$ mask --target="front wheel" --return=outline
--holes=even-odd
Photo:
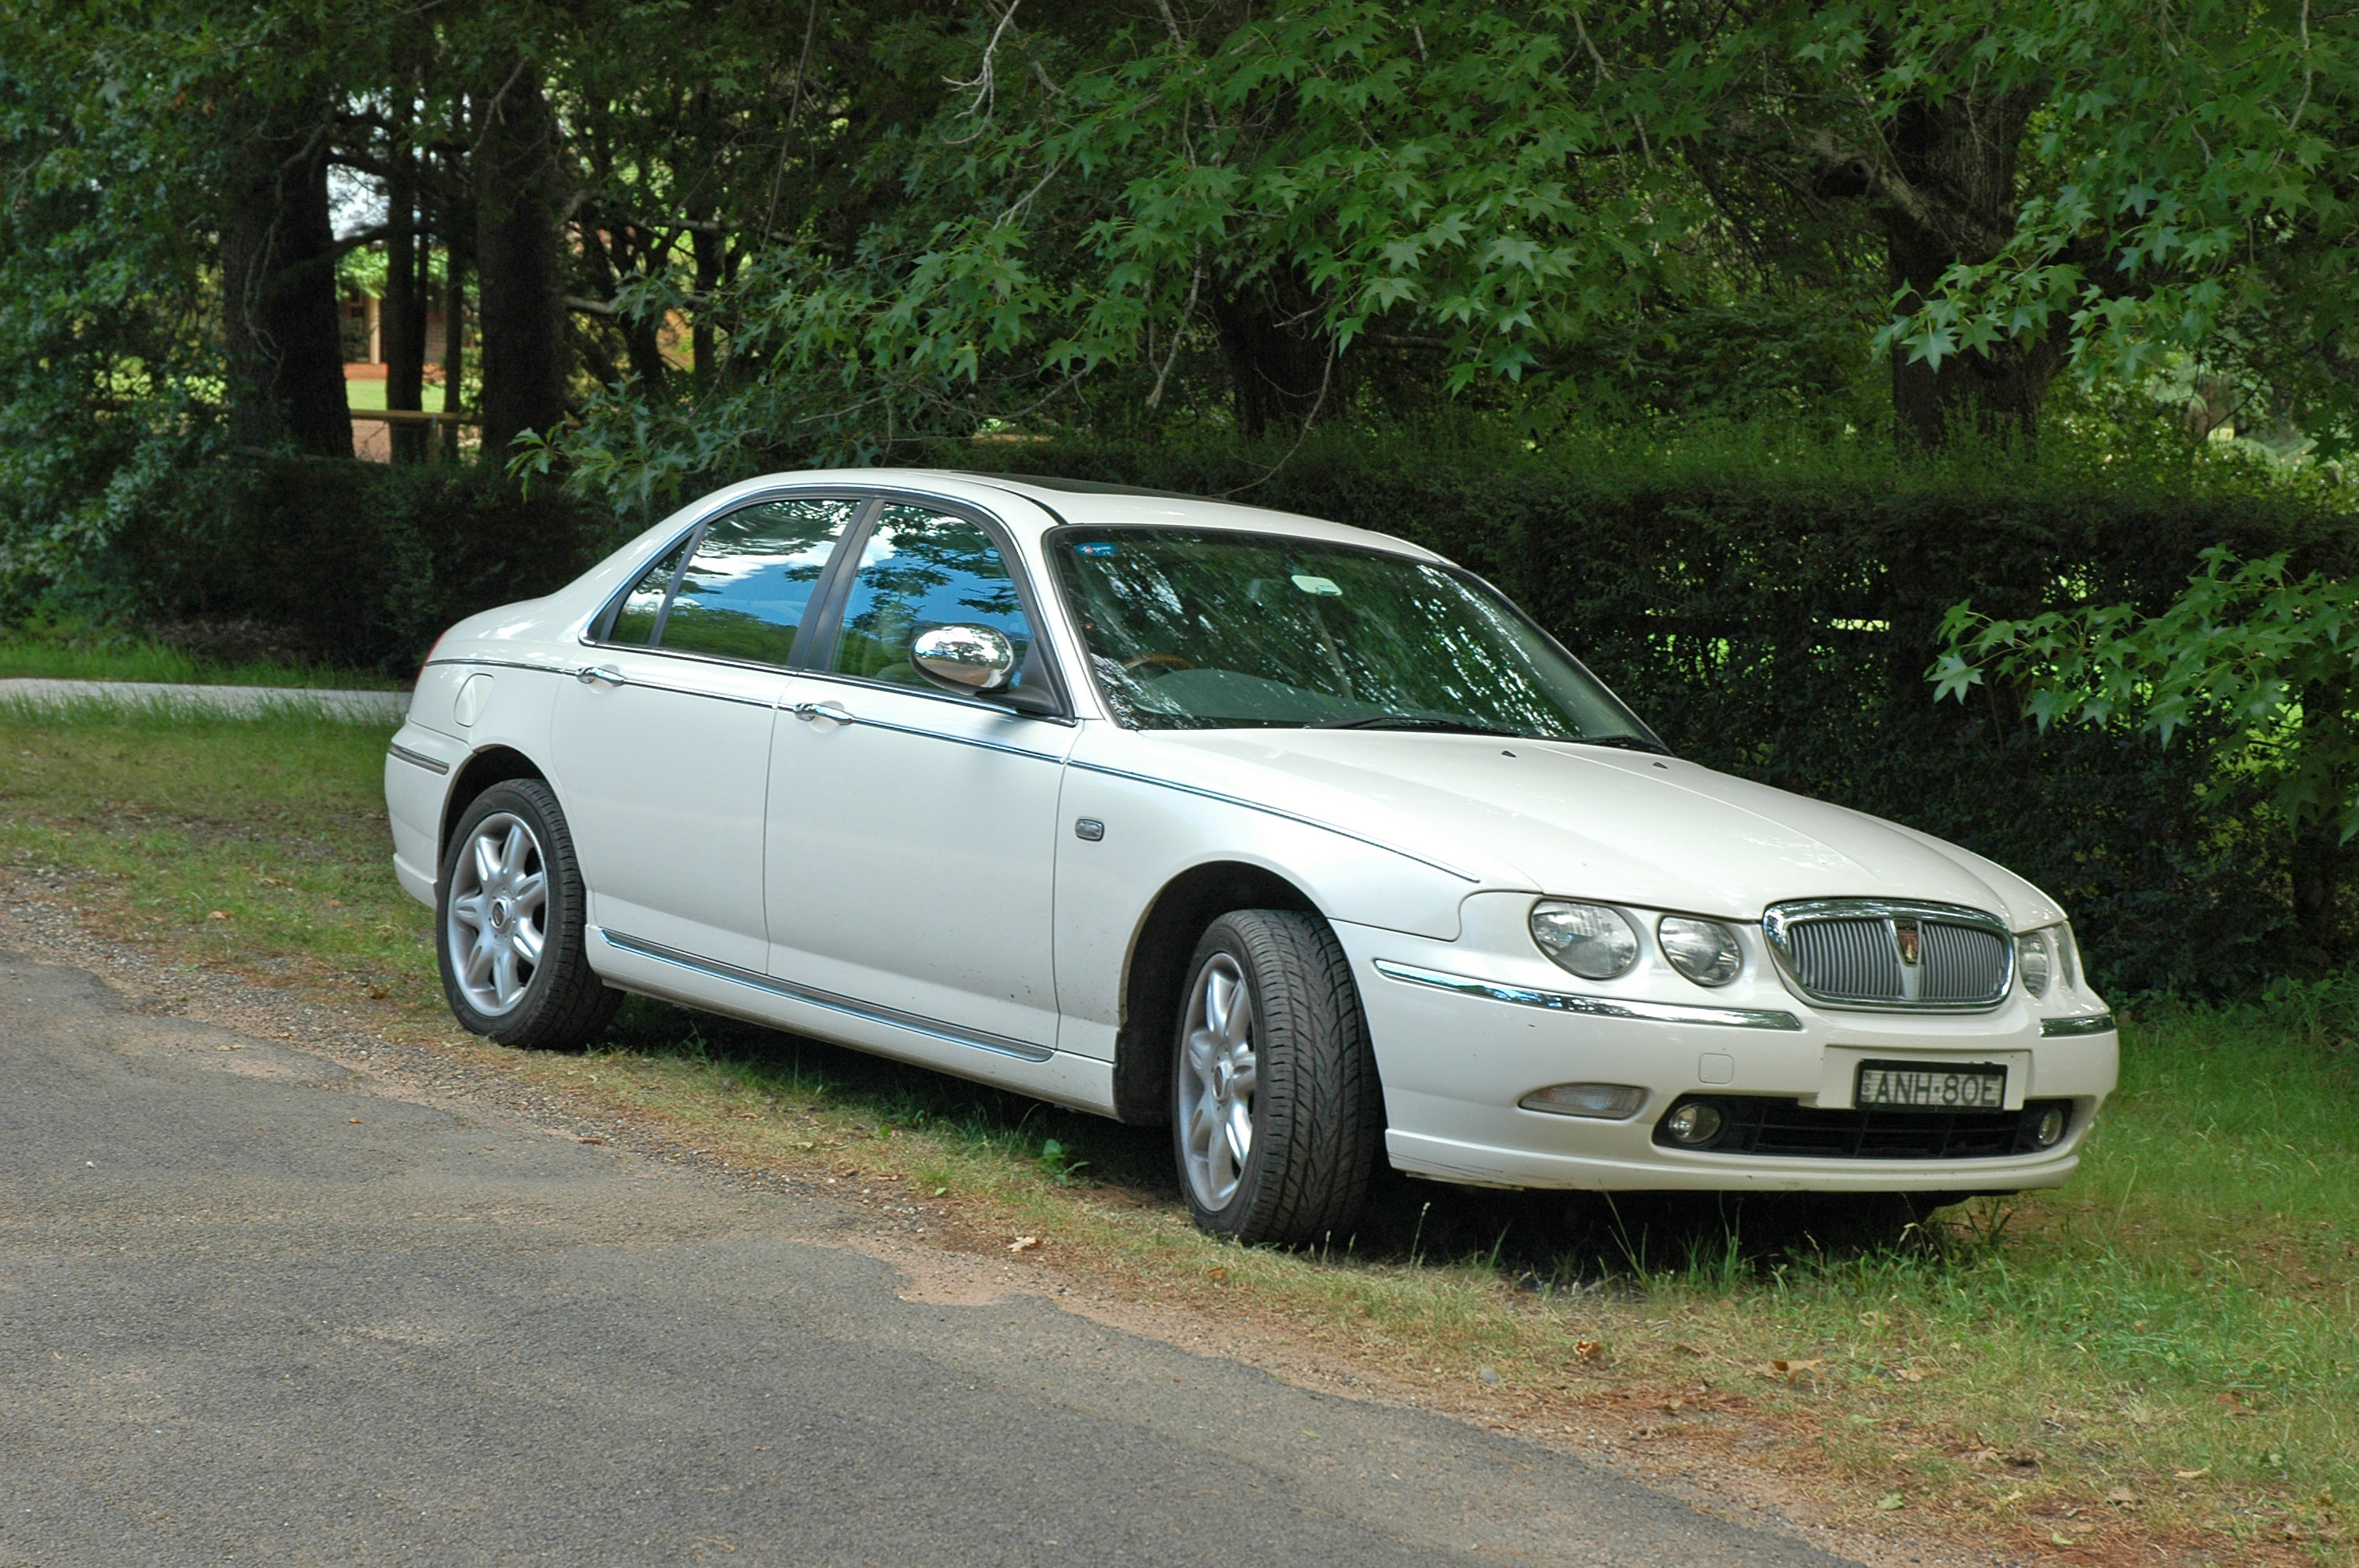
[[[453,835],[439,878],[437,942],[441,980],[452,1013],[466,1029],[506,1044],[532,1048],[573,1049],[588,1044],[611,1021],[622,994],[604,986],[588,963],[584,943],[586,898],[565,820],[552,791],[538,780],[512,780],[491,785],[470,805]]]
[[[1201,1227],[1249,1243],[1310,1244],[1348,1232],[1365,1195],[1382,1138],[1381,1091],[1348,961],[1332,931],[1313,914],[1266,910],[1233,912],[1212,924],[1198,945],[1178,1022],[1174,1074],[1174,1152],[1190,1209]]]

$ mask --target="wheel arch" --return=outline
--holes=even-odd
[[[1125,962],[1114,1075],[1114,1114],[1125,1125],[1153,1126],[1168,1123],[1172,1020],[1187,981],[1188,963],[1203,931],[1223,914],[1240,909],[1288,909],[1326,916],[1315,902],[1292,881],[1267,867],[1243,861],[1223,860],[1197,864],[1171,878],[1158,892],[1136,928]]]
[[[507,746],[493,745],[473,754],[458,768],[446,796],[436,841],[435,872],[439,880],[440,868],[449,852],[451,832],[467,810],[484,792],[497,784],[517,779],[531,779],[548,783],[546,773],[524,753]]]

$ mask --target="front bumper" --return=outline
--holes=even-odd
[[[2112,1031],[2043,1036],[2039,1011],[2099,1016],[2104,1005],[2085,993],[2037,1009],[2018,991],[1994,1011],[1973,1014],[1836,1012],[1809,1006],[1767,978],[1720,992],[1657,980],[1567,1007],[1567,994],[1613,992],[1616,988],[1584,986],[1539,958],[1338,923],[1335,929],[1353,962],[1385,1088],[1389,1159],[1401,1170],[1471,1184],[1595,1190],[1918,1191],[1995,1192],[2059,1185],[2072,1174],[2094,1113],[2116,1083],[2117,1037]],[[2061,1141],[2038,1152],[1968,1158],[1841,1158],[1718,1152],[1666,1146],[1656,1139],[1657,1123],[1681,1096],[1768,1097],[1826,1111],[1851,1111],[1859,1063],[1865,1061],[1996,1064],[2006,1068],[2006,1110],[2020,1110],[2026,1100],[2069,1100],[2071,1119]],[[1644,1105],[1627,1119],[1609,1121],[1521,1108],[1516,1102],[1536,1089],[1564,1083],[1632,1084],[1647,1091]],[[1437,977],[1477,980],[1475,985],[1437,983]]]

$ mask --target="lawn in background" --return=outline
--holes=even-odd
[[[38,678],[283,687],[335,689],[394,689],[398,684],[381,671],[347,669],[276,658],[259,658],[227,662],[200,658],[150,638],[119,635],[83,627],[33,625],[0,633],[0,678]]]
[[[1640,1391],[1669,1430],[1733,1399],[1815,1453],[1821,1480],[1868,1519],[1925,1519],[2040,1548],[2111,1530],[2192,1531],[2328,1561],[2351,1561],[2343,1512],[2359,1481],[2359,1059],[2315,989],[2241,1009],[2134,1005],[2124,1030],[2125,1083],[2096,1129],[2082,1174],[2061,1192],[1971,1201],[1908,1231],[1832,1205],[1476,1193],[1389,1178],[1361,1232],[1309,1256],[1239,1250],[1197,1235],[1176,1202],[1163,1133],[1130,1129],[787,1035],[636,1000],[587,1059],[502,1053],[456,1036],[443,1015],[424,911],[394,886],[380,794],[386,728],[284,716],[254,719],[0,708],[0,863],[174,963],[219,968],[377,1011],[386,1025],[609,1108],[693,1126],[699,1145],[738,1160],[838,1164],[946,1195],[1056,1243],[1057,1257],[1148,1298],[1273,1317],[1314,1346],[1527,1409],[1603,1409]]]

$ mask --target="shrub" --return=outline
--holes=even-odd
[[[327,662],[409,674],[447,624],[481,608],[543,594],[569,580],[617,541],[612,531],[551,490],[525,495],[482,469],[413,468],[291,457],[258,460],[237,470],[192,475],[168,501],[145,513],[119,536],[108,568],[120,600],[135,603],[149,617],[249,619],[271,625],[297,650]]]

